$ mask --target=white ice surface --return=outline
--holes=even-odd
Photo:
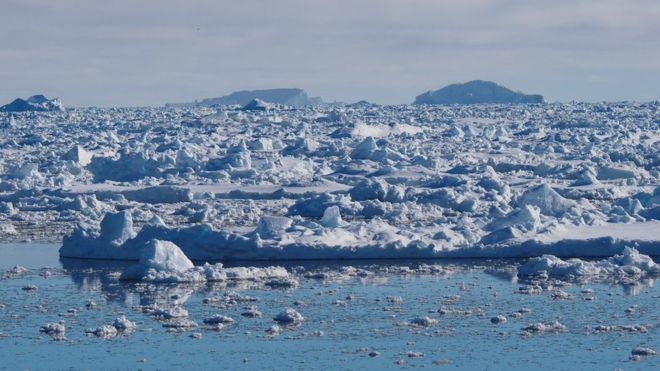
[[[0,142],[0,239],[63,239],[62,256],[139,260],[141,248],[153,239],[172,242],[191,260],[243,259],[252,260],[470,257],[587,256],[613,256],[631,245],[644,254],[660,255],[659,227],[660,213],[660,133],[657,103],[568,103],[564,104],[440,106],[383,106],[364,104],[308,107],[256,106],[249,110],[235,107],[86,108],[52,112],[0,114],[0,126],[4,134]]]

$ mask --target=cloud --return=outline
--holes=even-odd
[[[43,1],[25,0],[4,0],[0,22],[0,42],[0,101],[39,92],[60,97],[71,105],[153,105],[221,95],[236,89],[287,86],[298,86],[324,98],[350,101],[366,99],[382,103],[409,103],[417,93],[455,82],[476,78],[491,79],[520,90],[546,94],[552,100],[583,100],[658,99],[660,40],[660,2],[639,0],[523,1],[352,0],[318,1],[310,0],[250,1],[118,0],[103,3],[78,0]]]

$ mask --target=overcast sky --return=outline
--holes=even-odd
[[[158,105],[224,95],[234,90],[282,87],[299,87],[328,101],[338,100],[349,102],[364,99],[378,103],[409,103],[419,94],[451,83],[479,79],[492,80],[518,91],[544,94],[549,101],[660,100],[660,0],[474,0],[329,0],[325,1],[305,0],[123,0],[101,1],[79,0],[2,0],[0,7],[0,103],[38,93],[60,98],[68,106]]]

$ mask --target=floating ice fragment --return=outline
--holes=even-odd
[[[136,324],[125,317],[125,315],[121,315],[121,316],[117,318],[113,321],[113,325],[116,329],[117,331],[122,332],[129,332],[134,330],[136,326]]]
[[[283,277],[281,278],[274,278],[269,280],[265,282],[265,285],[272,288],[294,288],[298,286],[299,282],[295,279],[291,277]]]
[[[274,319],[277,322],[287,324],[297,324],[303,322],[304,318],[301,314],[294,309],[288,308],[278,314]]]
[[[496,316],[491,318],[490,321],[491,323],[496,324],[502,324],[507,322],[507,318],[503,315],[498,315]]]
[[[202,321],[206,324],[212,325],[221,324],[225,325],[227,324],[231,324],[235,322],[233,318],[226,316],[217,314],[206,318]]]
[[[243,312],[240,314],[244,317],[251,318],[257,318],[262,316],[262,313],[254,306],[248,306],[250,307],[246,307],[244,312]]]
[[[631,352],[632,355],[643,356],[654,356],[658,355],[658,352],[653,349],[646,347],[635,347]]]
[[[539,322],[528,325],[522,328],[523,333],[531,334],[535,334],[547,332],[557,332],[564,331],[567,327],[557,321],[546,323]]]
[[[427,317],[421,317],[415,318],[409,323],[413,326],[418,327],[430,327],[438,323],[438,320],[430,318],[431,317],[425,316]]]
[[[177,318],[163,323],[163,327],[166,328],[177,331],[189,329],[198,327],[197,323],[187,318]]]
[[[630,247],[626,247],[620,255],[616,255],[608,259],[594,262],[577,259],[573,259],[563,260],[551,255],[544,255],[540,257],[530,259],[529,261],[518,268],[518,272],[519,276],[537,276],[542,274],[546,274],[551,276],[566,277],[566,276],[603,278],[636,277],[652,276],[660,274],[660,265],[656,264],[649,256],[640,253],[634,248]]]
[[[272,325],[272,326],[267,329],[266,328],[266,333],[270,335],[275,336],[279,335],[282,331],[281,327],[277,325]]]
[[[116,328],[114,326],[110,325],[104,325],[95,329],[88,329],[84,331],[88,335],[92,335],[101,338],[109,338],[117,336],[118,332]]]
[[[56,323],[48,323],[40,327],[40,331],[49,335],[56,340],[61,340],[65,339],[65,335],[66,329],[64,321],[60,321]]]

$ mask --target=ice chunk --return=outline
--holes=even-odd
[[[113,327],[115,327],[117,331],[122,332],[129,332],[135,329],[136,325],[135,323],[129,320],[124,316],[126,315],[121,315],[121,316],[115,319],[113,323]]]
[[[496,324],[502,324],[507,322],[507,318],[503,315],[498,315],[494,317],[493,317],[490,319],[491,323]]]
[[[654,356],[658,355],[658,352],[653,349],[646,347],[635,347],[630,353],[634,356]]]
[[[8,235],[14,235],[18,234],[18,232],[14,226],[13,224],[7,223],[4,223],[0,224],[0,233]]]
[[[660,275],[660,265],[656,264],[649,256],[641,254],[635,249],[631,247],[626,247],[620,255],[616,255],[608,259],[594,262],[581,260],[576,258],[572,259],[564,260],[551,255],[544,255],[540,257],[530,259],[529,261],[518,268],[519,276],[534,276],[542,274],[546,274],[552,276],[565,277],[569,276],[580,277],[623,277],[627,276],[632,277],[641,277],[649,275]]]
[[[180,318],[174,319],[163,323],[163,327],[171,330],[172,331],[180,331],[194,328],[199,327],[197,323],[187,318]]]
[[[292,220],[286,217],[272,216],[262,216],[259,221],[258,225],[255,231],[261,238],[268,239],[272,239],[276,238],[281,237],[285,230],[289,228],[292,224]]]
[[[257,318],[262,316],[262,313],[254,306],[250,306],[244,309],[246,310],[240,314],[244,317],[251,318]]]
[[[484,236],[479,242],[486,245],[494,244],[508,240],[513,239],[520,236],[520,232],[515,227],[511,226],[507,226],[492,232]]]
[[[600,183],[597,178],[595,173],[590,169],[586,169],[588,170],[585,170],[579,174],[577,179],[573,182],[572,186],[579,186],[596,185],[600,184]]]
[[[295,279],[291,277],[284,277],[282,278],[274,278],[269,280],[265,282],[265,285],[272,288],[294,288],[298,286],[299,282]]]
[[[100,236],[102,240],[109,242],[115,245],[120,245],[127,240],[136,236],[136,233],[133,228],[132,214],[129,210],[126,210],[115,213],[107,213],[104,217],[100,224],[101,232]]]
[[[166,223],[163,220],[159,215],[154,215],[148,222],[150,225],[163,227],[167,227]]]
[[[217,314],[206,318],[202,321],[206,324],[211,325],[224,324],[222,325],[232,324],[235,322],[233,318],[226,316]]]
[[[304,317],[298,312],[294,309],[288,308],[278,314],[274,319],[276,322],[286,324],[298,324],[304,321]]]
[[[540,210],[537,206],[529,205],[524,205],[523,207],[512,211],[503,217],[494,220],[485,227],[486,230],[494,230],[517,225],[523,228],[527,231],[534,231],[540,224]]]
[[[376,150],[378,150],[378,147],[373,137],[369,136],[362,141],[350,154],[351,158],[356,159],[369,159]]]
[[[64,320],[57,323],[48,323],[40,327],[40,331],[49,335],[55,340],[61,340],[65,339],[65,335],[66,329]]]
[[[94,154],[85,150],[82,146],[76,145],[62,157],[67,160],[73,161],[84,167],[91,163],[92,158]]]
[[[418,327],[430,327],[438,323],[438,320],[430,318],[431,317],[425,316],[427,317],[421,317],[415,318],[409,323],[413,326]]]
[[[527,191],[516,200],[521,207],[527,205],[539,207],[541,214],[559,217],[574,207],[576,207],[576,203],[561,196],[547,184],[542,184]]]
[[[653,274],[660,274],[660,265],[654,262],[652,258],[648,255],[640,254],[638,250],[632,247],[625,247],[621,255],[616,255],[608,259],[610,263],[620,267],[634,267],[639,269],[643,272],[647,272]]]
[[[565,330],[566,326],[557,321],[553,321],[555,322],[551,322],[545,323],[539,322],[528,325],[522,328],[522,332],[528,334],[536,334],[548,332],[560,332]]]
[[[331,206],[326,209],[320,222],[324,227],[329,228],[336,228],[341,226],[345,223],[342,220],[339,207],[335,206]]]
[[[385,181],[381,179],[366,179],[354,187],[349,191],[351,198],[355,201],[373,200],[376,199],[381,201],[385,201],[389,189],[389,185]]]
[[[169,241],[154,240],[149,241],[143,248],[140,254],[140,258],[138,266],[127,269],[121,277],[128,278],[132,276],[138,278],[145,274],[150,270],[178,273],[188,270],[194,267],[193,263],[187,258],[177,245]]]
[[[10,167],[6,174],[9,178],[24,179],[31,179],[36,180],[44,178],[39,171],[39,164],[35,163],[25,163],[20,165]]]
[[[84,332],[88,335],[92,335],[101,338],[110,338],[116,336],[117,336],[118,332],[116,328],[114,326],[108,325],[104,325],[95,329],[88,329]]]
[[[117,159],[111,157],[93,156],[87,168],[94,176],[94,181],[101,182],[108,180],[121,181],[134,181],[142,179],[149,176],[161,176],[161,164],[159,160],[155,159],[144,153],[122,152]]]
[[[622,179],[635,178],[636,175],[635,171],[628,169],[614,167],[608,166],[603,167],[599,168],[596,176],[598,180],[607,180]]]
[[[272,325],[272,326],[267,329],[266,328],[266,333],[272,336],[276,336],[280,334],[282,332],[282,328],[280,326],[276,325]]]
[[[249,143],[252,150],[259,151],[273,151],[274,148],[272,139],[266,138],[259,138]]]
[[[15,277],[20,276],[25,274],[29,271],[28,269],[24,267],[19,265],[15,265],[15,266],[4,272],[3,277]]]

